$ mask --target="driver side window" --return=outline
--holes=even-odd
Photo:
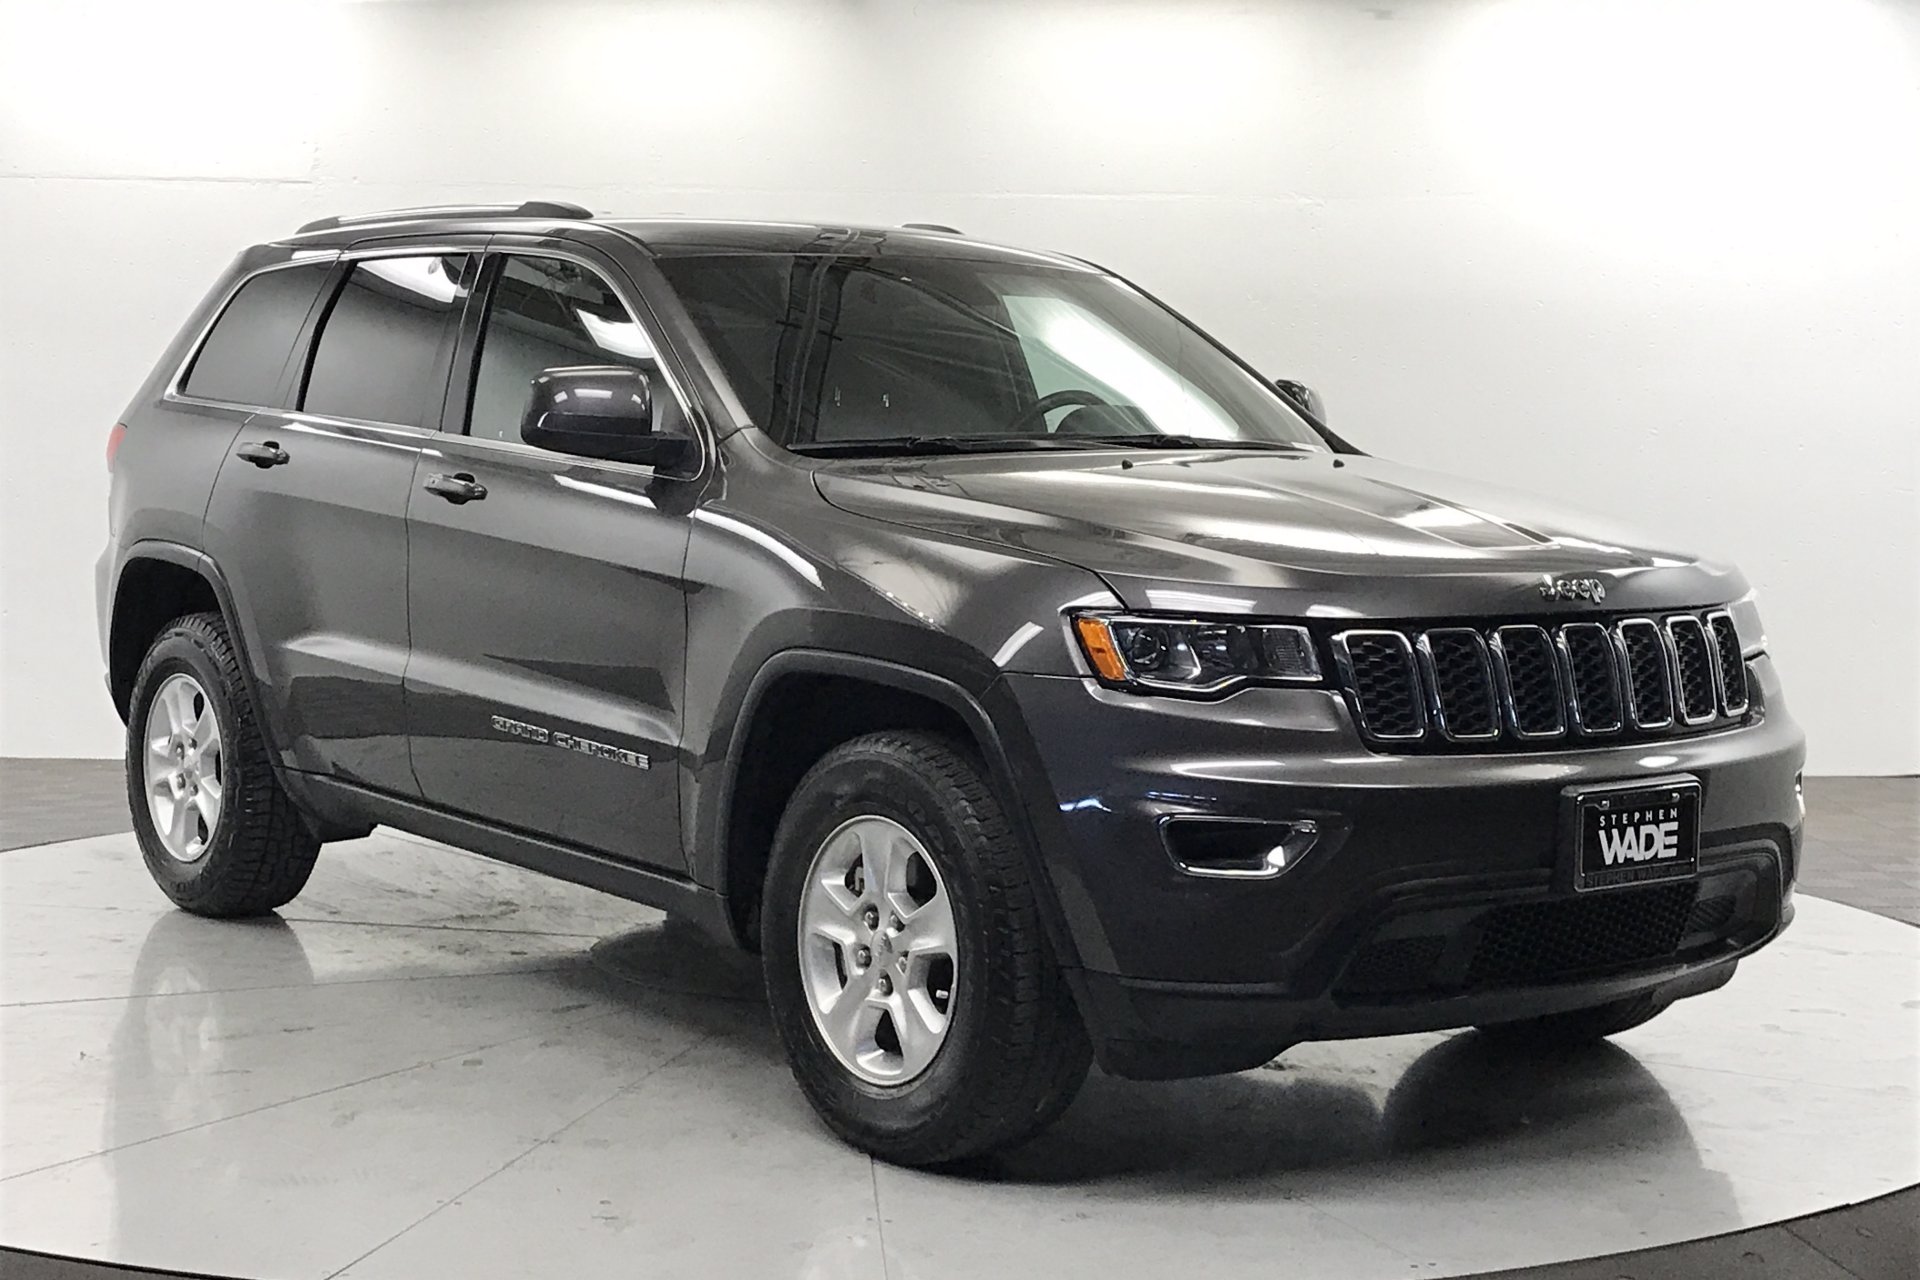
[[[622,366],[646,369],[655,356],[652,342],[605,280],[588,268],[568,260],[516,255],[503,260],[482,328],[467,431],[474,438],[521,442],[520,427],[534,379],[549,368],[576,366]]]

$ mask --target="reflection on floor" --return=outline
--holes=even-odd
[[[878,1167],[825,1134],[793,1088],[771,1037],[752,964],[643,909],[433,845],[388,835],[328,849],[307,892],[277,920],[211,923],[169,910],[123,835],[13,851],[0,859],[0,1243],[88,1257],[221,1274],[373,1277],[563,1275],[641,1266],[661,1274],[970,1276],[1016,1270],[1163,1278],[1205,1259],[1208,1276],[1295,1273],[1365,1276],[1441,1275],[1591,1256],[1738,1229],[1860,1199],[1920,1181],[1914,1086],[1920,1063],[1920,930],[1809,897],[1793,929],[1730,984],[1596,1050],[1542,1063],[1500,1054],[1471,1033],[1299,1047],[1265,1070],[1209,1081],[1149,1086],[1097,1077],[1048,1138],[956,1176]]]

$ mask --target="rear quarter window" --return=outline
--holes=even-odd
[[[268,270],[247,280],[226,304],[190,365],[180,390],[192,396],[247,405],[276,406],[275,394],[294,343],[331,270],[331,263],[317,262]]]

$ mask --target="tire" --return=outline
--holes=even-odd
[[[829,1128],[850,1144],[891,1162],[915,1167],[946,1164],[1019,1144],[1054,1121],[1078,1093],[1091,1061],[1091,1045],[1046,937],[1026,853],[974,757],[956,744],[929,732],[885,731],[854,739],[830,751],[800,780],[774,836],[762,912],[762,956],[772,1016],[798,1085]],[[828,1043],[814,1005],[821,983],[853,982],[851,948],[801,932],[803,893],[846,830],[888,831],[895,824],[911,836],[952,912],[945,1033],[929,1062],[898,1082],[865,1077]],[[898,997],[938,996],[938,977],[921,990],[903,975]],[[875,937],[876,970],[894,962],[906,976],[908,958],[883,951]],[[860,885],[870,860],[864,852],[845,884]],[[884,1042],[892,1015],[873,1032],[875,1045]],[[834,952],[837,970],[818,967],[825,952]],[[927,869],[910,858],[924,890]],[[911,928],[922,916],[903,912]],[[903,945],[920,935],[902,932]]]
[[[136,675],[129,705],[126,765],[128,795],[134,831],[149,871],[162,891],[180,908],[204,917],[237,917],[263,914],[292,900],[306,884],[320,848],[315,833],[279,784],[237,653],[219,614],[203,613],[178,617],[153,641]],[[149,766],[156,741],[167,740],[167,708],[154,705],[163,695],[193,709],[205,741],[195,740],[203,750],[215,741],[204,729],[217,731],[217,748],[198,758],[184,822],[185,848],[176,832],[163,833],[149,790],[155,788]],[[198,807],[209,780],[217,785],[218,799],[211,827]],[[168,775],[165,761],[156,758],[153,766],[163,780]]]
[[[1646,1023],[1664,1011],[1669,1006],[1648,993],[1624,998],[1604,1004],[1525,1020],[1482,1026],[1480,1032],[1499,1043],[1519,1048],[1566,1049],[1591,1044]]]

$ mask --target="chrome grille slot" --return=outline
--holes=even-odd
[[[1616,740],[1643,741],[1728,727],[1750,715],[1752,696],[1737,625],[1727,609],[1712,609],[1657,615],[1560,621],[1550,626],[1521,622],[1349,629],[1329,636],[1336,671],[1362,735],[1381,750],[1539,750]]]
[[[1721,700],[1720,709],[1723,714],[1733,716],[1744,714],[1749,703],[1744,657],[1736,626],[1731,614],[1725,611],[1708,613],[1706,620],[1713,642]]]
[[[1463,627],[1430,630],[1421,635],[1418,644],[1435,724],[1443,735],[1452,741],[1490,741],[1500,736],[1500,716],[1486,644],[1476,631]]]
[[[1412,645],[1401,632],[1356,630],[1338,634],[1333,641],[1337,666],[1355,704],[1364,731],[1373,738],[1386,741],[1417,740],[1425,735],[1426,725],[1422,687],[1416,669]]]
[[[1561,737],[1566,731],[1564,682],[1557,654],[1546,630],[1534,625],[1509,625],[1494,631],[1492,646],[1501,687],[1501,700],[1511,730],[1517,737],[1534,740]]]
[[[1638,729],[1659,729],[1671,726],[1674,718],[1670,663],[1659,626],[1648,618],[1632,618],[1621,621],[1616,628],[1625,662],[1628,679],[1626,683],[1631,719]]]
[[[1572,623],[1559,628],[1558,641],[1569,675],[1569,708],[1574,726],[1583,733],[1594,735],[1616,733],[1623,727],[1622,702],[1617,654],[1608,628],[1598,623]]]
[[[1714,661],[1709,640],[1704,627],[1698,618],[1691,615],[1675,615],[1666,619],[1665,626],[1674,661],[1679,718],[1687,725],[1705,724],[1717,717],[1718,705],[1714,674]]]

